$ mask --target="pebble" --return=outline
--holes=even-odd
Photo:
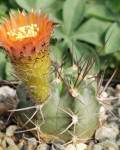
[[[116,87],[115,92],[115,96],[118,97],[118,106],[120,103],[120,85],[119,83]]]
[[[14,144],[14,145],[9,146],[4,150],[19,150],[17,146]]]
[[[6,137],[5,133],[0,132],[0,139],[6,138],[7,136]]]
[[[117,135],[119,132],[119,131],[115,126],[113,127],[109,127],[103,126],[99,128],[98,128],[95,134],[95,139],[98,140],[109,138],[111,139],[115,139]]]
[[[104,149],[108,149],[112,148],[114,150],[119,150],[119,148],[116,142],[112,140],[113,141],[109,140],[106,140],[104,141],[100,143],[99,143]]]
[[[102,124],[106,121],[107,117],[105,108],[102,106],[100,108],[100,113],[99,118],[100,124],[102,127]]]
[[[31,146],[36,146],[37,144],[37,140],[34,138],[28,138],[28,147]]]
[[[15,131],[18,127],[15,125],[10,125],[6,130],[6,135],[9,136],[13,136],[15,132]]]
[[[40,144],[39,146],[38,144],[37,150],[50,150],[50,146],[46,144]]]
[[[76,147],[74,145],[70,144],[66,146],[68,147],[65,148],[65,150],[76,150]]]
[[[117,140],[117,144],[120,148],[120,139]]]
[[[8,147],[7,146],[7,144],[5,139],[3,139],[1,143],[1,146],[4,148]]]
[[[17,145],[20,150],[21,150],[24,145],[24,142],[26,142],[22,139],[20,139],[19,143]]]
[[[120,85],[119,83],[116,87],[115,92],[115,94],[120,94]]]
[[[76,150],[87,150],[87,145],[85,144],[81,143],[76,145]]]
[[[7,146],[6,139],[7,137],[4,133],[0,132],[1,145],[0,143],[0,145],[4,148],[8,147]]]
[[[120,117],[120,108],[118,108],[118,113]]]
[[[1,148],[0,146],[0,150],[3,150],[2,146]]]
[[[65,142],[61,140],[54,140],[50,142],[52,143],[51,150],[65,150],[65,148],[63,144],[65,144]]]
[[[98,144],[96,144],[94,145],[92,150],[103,150],[102,146]]]
[[[54,144],[58,144],[62,145],[66,143],[62,140],[52,140],[51,143]]]
[[[63,145],[57,144],[55,144],[51,146],[51,150],[65,150],[65,147]]]
[[[103,141],[100,143],[93,145],[93,148],[91,149],[87,149],[90,150],[119,150],[119,148],[116,142],[114,141],[107,140]]]
[[[0,132],[0,134],[1,144],[0,144],[2,149],[5,150],[19,150],[17,146],[18,145],[15,145],[14,141],[9,137],[7,137],[4,133]]]
[[[0,87],[0,95],[2,95],[6,97],[8,96],[15,97],[16,95],[16,91],[8,86],[2,86],[4,87]]]
[[[112,129],[116,135],[116,137],[119,133],[119,124],[118,124],[114,122],[112,123],[107,124],[108,126],[108,127],[112,128]]]
[[[8,145],[15,145],[14,141],[10,138],[7,138],[6,141]]]

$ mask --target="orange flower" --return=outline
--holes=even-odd
[[[33,8],[32,11],[27,15],[25,11],[20,12],[19,10],[18,12],[18,16],[11,14],[10,15],[10,22],[8,19],[4,18],[3,19],[5,23],[5,25],[0,25],[0,38],[1,46],[4,47],[10,57],[12,57],[19,58],[21,54],[25,56],[30,56],[32,51],[34,51],[37,53],[39,53],[42,48],[43,45],[47,43],[48,46],[49,42],[49,41],[51,37],[51,33],[52,31],[56,26],[52,24],[54,23],[53,20],[49,20],[49,17],[44,15],[46,14],[44,12],[41,16],[40,14],[40,10],[37,14],[35,14]]]

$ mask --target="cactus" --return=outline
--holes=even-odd
[[[83,55],[75,66],[73,62],[71,67],[64,68],[62,63],[61,67],[50,59],[51,53],[49,50],[50,39],[52,30],[58,25],[53,25],[53,21],[49,19],[49,17],[44,14],[40,15],[39,11],[36,15],[33,9],[28,16],[25,11],[22,12],[18,11],[18,18],[10,13],[11,22],[4,18],[5,26],[1,25],[0,30],[1,35],[0,38],[1,45],[4,47],[15,70],[15,75],[18,79],[22,81],[22,84],[18,86],[17,94],[19,101],[18,107],[15,114],[17,120],[21,127],[25,128],[33,133],[38,137],[42,138],[46,143],[54,139],[61,139],[68,143],[73,142],[73,143],[84,142],[92,137],[96,129],[99,125],[99,118],[100,106],[103,104],[101,99],[101,95],[104,89],[100,92],[100,88],[98,88],[97,81],[97,77],[99,70],[97,73],[93,73],[93,68],[99,56],[101,51],[99,53],[92,62],[93,55],[92,55],[83,60]]]
[[[42,107],[42,112],[45,118],[45,121],[43,121],[40,111],[33,117],[31,122],[29,122],[24,126],[28,129],[30,129],[35,128],[32,122],[34,123],[37,121],[39,125],[41,133],[40,136],[44,141],[48,142],[54,139],[61,139],[67,142],[74,140],[74,142],[76,137],[76,142],[85,141],[89,139],[92,136],[99,124],[99,116],[98,118],[100,106],[96,98],[96,81],[95,81],[90,84],[91,80],[93,81],[93,79],[87,79],[81,82],[83,83],[77,88],[67,87],[63,82],[61,79],[56,78],[55,77],[51,83],[50,82],[51,92],[50,96],[47,100],[46,104]],[[34,105],[29,99],[30,98],[26,98],[27,93],[29,93],[27,89],[24,85],[20,85],[19,87],[22,91],[26,91],[26,95],[18,90],[17,94],[20,101],[18,108],[23,108],[30,107]],[[22,127],[34,113],[37,110],[33,109],[29,109],[31,110],[26,110],[22,111],[22,113],[18,111],[17,114],[17,118],[18,120],[21,124]],[[74,79],[72,75],[69,78],[72,83],[70,83],[70,85],[74,84],[75,78]],[[80,92],[78,91],[82,89],[89,84],[91,85]],[[68,74],[64,74],[64,78],[68,77]],[[24,113],[26,117],[23,117]]]

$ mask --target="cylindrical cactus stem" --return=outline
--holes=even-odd
[[[49,79],[50,69],[50,64],[51,66],[50,60],[49,47],[51,35],[52,30],[57,26],[53,24],[53,20],[50,20],[49,17],[44,14],[40,15],[40,11],[36,14],[35,15],[33,8],[32,11],[27,15],[25,11],[20,12],[19,10],[18,12],[18,16],[16,16],[12,14],[10,14],[10,21],[5,18],[4,19],[5,25],[0,25],[0,40],[1,44],[5,49],[16,72],[16,74],[20,80],[26,84],[30,92],[29,91],[32,100],[36,102],[38,104],[42,104],[49,97],[50,93]]]
[[[31,94],[30,93],[31,98],[34,101],[39,104],[43,103],[49,96],[50,94],[49,76],[50,72],[50,58],[49,51],[45,49],[45,47],[38,53],[36,58],[35,54],[36,55],[36,52],[34,52],[34,55],[30,56],[32,57],[27,57],[21,56],[21,57],[20,61],[13,61],[13,65],[17,73],[17,75],[27,86]]]

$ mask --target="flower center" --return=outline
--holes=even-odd
[[[18,28],[13,30],[14,31],[7,32],[8,35],[10,40],[15,41],[20,40],[20,41],[26,38],[36,37],[38,35],[39,29],[37,26],[37,24],[33,24],[29,25],[21,27]]]

